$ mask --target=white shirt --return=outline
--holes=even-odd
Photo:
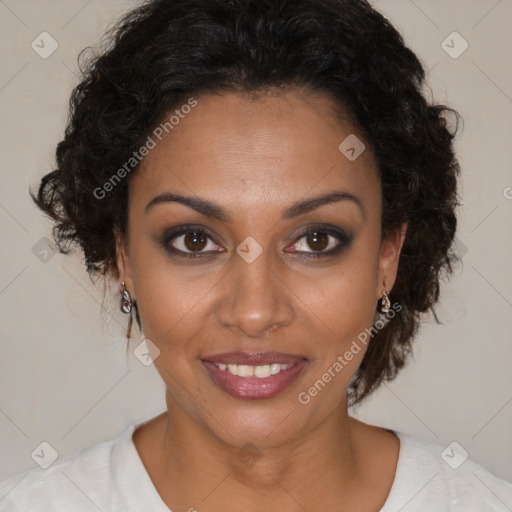
[[[45,469],[39,467],[20,473],[0,482],[0,512],[170,512],[153,485],[132,440],[133,431],[147,420],[129,426],[118,438],[75,450]],[[446,450],[442,446],[422,441],[406,434],[394,431],[400,440],[400,452],[394,481],[385,505],[380,512],[485,512],[489,511],[512,512],[512,484],[498,478],[470,459],[465,460],[457,469],[453,469],[441,456],[444,449],[445,457],[453,466],[462,461],[456,451]]]

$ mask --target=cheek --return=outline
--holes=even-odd
[[[179,339],[183,342],[193,335],[193,330],[201,325],[199,319],[204,302],[207,298],[208,290],[212,289],[219,277],[210,272],[201,271],[198,266],[184,264],[178,265],[160,249],[153,246],[153,242],[142,241],[137,244],[132,244],[134,249],[131,254],[132,274],[136,295],[137,304],[145,336],[153,341],[161,350],[171,348]]]
[[[339,264],[330,268],[323,273],[295,280],[293,287],[294,291],[303,303],[302,310],[316,322],[319,334],[337,340],[335,349],[340,350],[367,327],[372,325],[375,319],[376,306],[375,291],[377,280],[377,269],[375,264],[355,251]]]
[[[146,337],[153,339],[156,344],[170,347],[179,341],[183,343],[193,336],[197,330],[202,324],[201,320],[204,316],[204,307],[208,300],[208,292],[215,284],[216,280],[206,274],[197,279],[187,278],[187,273],[181,272],[175,267],[160,270],[153,267],[151,270],[138,274],[135,284],[137,291],[137,302]]]
[[[160,267],[148,265],[148,269],[137,274],[136,288],[137,292],[137,302],[145,337],[157,346],[160,352],[154,363],[155,367],[174,397],[181,403],[184,409],[190,409],[188,393],[192,391],[198,401],[202,400],[200,390],[195,379],[190,377],[195,375],[199,364],[197,340],[201,338],[204,327],[204,307],[207,301],[206,293],[214,285],[206,275],[200,280],[187,279],[186,274],[169,266]],[[182,391],[185,381],[188,392]]]

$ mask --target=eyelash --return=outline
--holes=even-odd
[[[320,225],[310,226],[302,231],[291,245],[295,245],[303,238],[308,235],[319,232],[336,238],[339,242],[335,248],[327,252],[315,252],[299,251],[302,256],[318,258],[335,255],[343,249],[349,246],[354,238],[354,234],[348,234],[343,231],[328,224],[318,224]],[[210,255],[210,253],[200,252],[191,252],[189,253],[173,248],[169,245],[172,240],[182,235],[195,232],[202,235],[206,235],[209,240],[214,241],[206,229],[200,226],[187,225],[174,228],[165,233],[160,243],[165,250],[176,256],[186,258],[191,258],[204,257]],[[214,251],[217,252],[225,252],[223,251]]]

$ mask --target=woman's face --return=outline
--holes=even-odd
[[[334,118],[331,100],[291,89],[286,92],[253,100],[234,94],[197,97],[197,105],[160,139],[152,135],[156,143],[129,182],[128,252],[119,249],[118,264],[127,287],[138,306],[145,335],[161,352],[154,362],[167,387],[168,408],[172,416],[190,421],[232,446],[243,446],[249,439],[264,448],[301,437],[322,423],[337,408],[346,409],[346,390],[365,353],[366,346],[359,342],[351,360],[343,357],[364,330],[374,324],[376,303],[384,288],[391,289],[395,279],[401,238],[397,235],[380,245],[381,189],[370,151],[354,146],[354,129]],[[310,389],[327,371],[331,376],[329,382],[310,393]],[[166,194],[187,198],[183,202],[161,195]],[[336,194],[330,202],[321,199]]]

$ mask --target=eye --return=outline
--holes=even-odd
[[[313,226],[308,228],[302,232],[293,245],[287,248],[286,252],[295,252],[304,253],[310,256],[316,257],[332,255],[336,254],[344,248],[349,246],[353,239],[353,235],[349,235],[339,228],[335,228],[329,225],[321,225],[319,226]],[[307,250],[308,247],[313,250]]]
[[[173,229],[165,234],[162,240],[162,244],[166,250],[176,255],[186,257],[195,257],[205,255],[212,252],[223,252],[224,250],[214,242],[212,238],[204,228],[186,227],[181,226]]]
[[[295,252],[304,254],[310,257],[316,257],[334,255],[350,245],[354,237],[353,234],[347,234],[342,229],[329,225],[310,226],[300,234],[292,246],[288,247],[284,252]],[[166,232],[160,242],[164,249],[173,255],[186,258],[205,257],[215,253],[226,251],[216,243],[205,228],[192,226],[178,226]]]

